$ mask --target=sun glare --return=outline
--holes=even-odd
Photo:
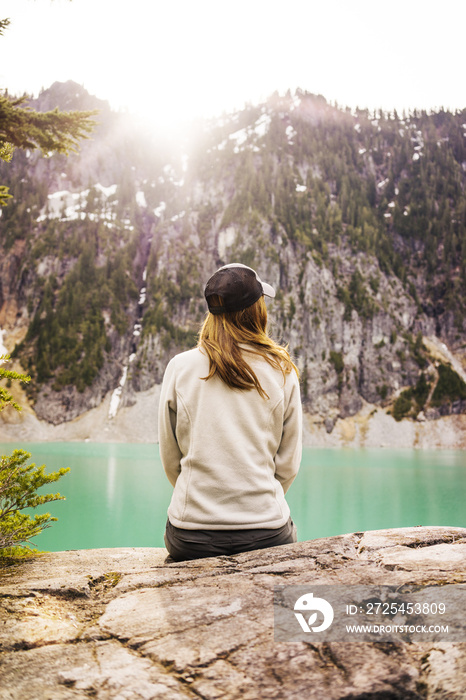
[[[371,0],[330,0],[324,3],[307,0],[236,0],[235,4],[210,0],[134,0],[129,4],[124,0],[53,0],[2,0],[1,16],[11,18],[11,25],[0,39],[0,87],[7,87],[11,94],[27,92],[37,95],[41,88],[49,87],[54,81],[74,80],[98,97],[109,101],[112,107],[138,113],[158,127],[167,129],[201,115],[210,116],[243,107],[246,102],[258,102],[277,90],[282,93],[300,87],[343,105],[388,109],[448,107],[461,109],[466,102],[464,83],[455,75],[462,63],[464,17],[466,5],[463,0],[445,0],[441,14],[429,0],[392,0],[390,6],[378,6]]]

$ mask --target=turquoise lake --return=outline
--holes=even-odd
[[[426,451],[374,449],[308,449],[304,450],[300,471],[287,496],[300,541],[358,531],[423,525],[466,526],[466,451]],[[53,551],[115,547],[163,547],[163,534],[172,488],[165,476],[159,458],[158,445],[139,444],[77,443],[24,443],[20,446],[32,454],[31,460],[37,464],[46,464],[48,472],[69,466],[71,471],[58,482],[47,487],[48,492],[60,492],[67,500],[41,506],[38,512],[49,512],[59,520],[34,540],[39,549]],[[0,444],[0,454],[10,454],[16,446],[12,444]]]

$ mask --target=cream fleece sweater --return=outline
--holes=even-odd
[[[159,416],[159,439],[162,464],[174,490],[168,512],[170,522],[177,527],[187,529],[230,529],[279,528],[289,519],[290,511],[284,495],[298,472],[302,448],[302,412],[298,379],[294,370],[283,379],[283,375],[261,358],[248,353],[248,359],[269,399],[261,398],[256,389],[246,391],[229,388],[218,376],[204,381],[209,371],[209,359],[202,350],[195,348],[174,357],[167,366],[161,389]]]

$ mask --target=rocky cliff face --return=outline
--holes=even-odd
[[[418,591],[427,586],[465,587],[466,529],[427,527],[350,534],[236,555],[175,564],[167,562],[164,549],[110,549],[53,553],[0,568],[0,699],[35,700],[39,697],[115,699],[160,698],[250,699],[265,698],[314,698],[334,700],[371,698],[461,700],[466,686],[465,643],[458,641],[407,642],[402,636],[394,642],[320,642],[317,632],[308,639],[290,643],[274,641],[273,601],[275,587],[297,585],[311,591],[316,587],[391,586]]]
[[[0,218],[0,326],[5,332],[5,342],[35,379],[30,397],[38,417],[59,425],[100,404],[115,391],[114,409],[133,405],[139,395],[161,381],[166,363],[174,353],[192,346],[205,312],[202,285],[218,266],[235,260],[251,265],[279,291],[270,307],[271,335],[289,345],[301,372],[303,401],[307,412],[331,433],[337,421],[353,416],[368,404],[401,418],[427,420],[466,412],[466,208],[464,192],[466,157],[459,138],[463,115],[388,115],[350,114],[306,93],[271,98],[267,103],[202,126],[192,138],[169,151],[73,84],[57,84],[39,98],[36,108],[63,107],[101,108],[101,123],[92,142],[85,143],[79,156],[44,159],[21,153],[0,174],[16,198]]]

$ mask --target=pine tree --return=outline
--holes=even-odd
[[[62,153],[67,154],[71,151],[76,151],[80,140],[88,137],[95,124],[91,116],[96,115],[96,111],[83,111],[61,112],[57,109],[47,112],[38,112],[26,106],[28,99],[27,95],[17,98],[11,98],[5,93],[0,95],[0,159],[9,162],[15,148],[28,149],[39,149],[46,155],[53,153]],[[8,188],[0,185],[0,206],[7,204],[9,197]],[[0,20],[0,37],[11,21],[7,19]]]
[[[40,495],[36,493],[39,488],[49,483],[53,483],[70,470],[63,468],[56,472],[45,474],[45,466],[37,467],[33,464],[26,464],[32,455],[22,450],[14,450],[11,456],[0,456],[0,554],[16,554],[23,553],[29,548],[25,543],[30,544],[32,537],[36,536],[44,529],[50,527],[51,523],[57,520],[48,513],[33,515],[20,512],[27,508],[33,508],[55,500],[64,500],[60,493]],[[0,411],[9,404],[19,411],[21,409],[8,391],[0,386]],[[30,377],[7,370],[0,366],[0,379],[16,380],[28,383]],[[0,359],[0,363],[9,360],[8,356],[2,355]]]
[[[46,503],[64,498],[58,494],[37,495],[37,490],[46,484],[55,482],[70,470],[65,468],[45,475],[45,466],[38,467],[26,463],[32,455],[22,450],[15,450],[12,455],[0,457],[0,552],[17,554],[28,549],[31,539],[57,519],[48,513],[31,515],[21,512],[27,508],[33,508]],[[80,139],[88,137],[95,123],[91,118],[96,112],[61,112],[57,109],[44,113],[36,112],[27,106],[27,96],[12,99],[6,94],[0,94],[0,160],[10,162],[15,148],[34,150],[38,148],[45,154],[76,151]],[[11,393],[0,385],[0,412],[7,404],[20,411]],[[0,379],[28,382],[30,378],[0,366]],[[0,206],[6,205],[10,196],[7,188],[0,185]],[[0,37],[9,24],[8,18],[0,21]],[[8,356],[1,356],[0,363],[10,360]]]
[[[9,355],[0,355],[0,380],[5,379],[9,381],[16,380],[26,383],[30,381],[30,377],[10,370],[6,370],[1,364],[10,360]],[[9,405],[17,410],[21,410],[19,405],[15,401],[12,395],[8,390],[1,386],[0,387],[0,411]]]
[[[21,511],[27,508],[35,508],[46,503],[64,498],[59,493],[40,495],[36,493],[39,488],[49,483],[53,483],[70,470],[63,468],[56,472],[45,474],[45,466],[38,467],[34,464],[26,464],[32,455],[22,450],[14,450],[11,456],[0,456],[0,553],[8,555],[22,553],[29,548],[25,543],[30,544],[32,539],[58,519],[47,513],[37,514],[32,517],[28,514]]]

